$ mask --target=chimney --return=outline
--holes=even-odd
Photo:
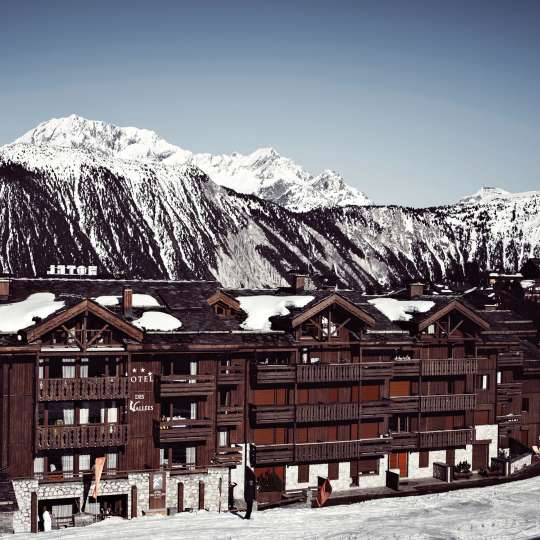
[[[133,301],[133,290],[127,287],[123,289],[123,299],[122,303],[123,311],[124,316],[128,317],[132,315]]]
[[[424,284],[419,282],[414,282],[416,283],[409,283],[407,287],[408,289],[408,297],[411,299],[421,296],[424,294]]]
[[[0,299],[6,299],[9,297],[10,291],[10,279],[5,277],[0,277]]]
[[[306,280],[306,275],[302,273],[297,270],[290,270],[289,272],[290,280],[289,278],[290,285],[292,289],[295,293],[303,292],[305,290]]]

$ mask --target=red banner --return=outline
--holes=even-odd
[[[316,498],[318,506],[321,507],[325,504],[330,497],[332,490],[331,484],[327,478],[318,477],[318,481],[317,498]]]
[[[97,457],[95,461],[94,470],[94,478],[95,482],[94,485],[94,489],[92,493],[92,496],[96,501],[99,494],[99,485],[102,474],[106,461],[106,457]]]

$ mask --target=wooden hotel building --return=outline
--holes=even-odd
[[[540,433],[540,357],[535,324],[522,316],[497,306],[479,290],[463,294],[439,293],[415,283],[394,294],[369,296],[357,291],[316,286],[310,277],[292,273],[290,287],[264,290],[229,290],[212,281],[113,280],[94,277],[0,278],[0,530],[38,531],[43,510],[49,509],[57,526],[76,524],[78,519],[105,512],[129,518],[145,514],[204,509],[218,512],[243,505],[245,476],[255,475],[259,505],[278,504],[316,486],[318,477],[328,478],[335,493],[385,487],[389,470],[400,479],[432,478],[440,474],[438,467],[467,461],[474,471],[488,471],[493,459],[517,441],[525,449],[537,446]],[[96,502],[91,495],[95,481],[95,461],[106,457]]]

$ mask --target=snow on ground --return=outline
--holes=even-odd
[[[373,305],[385,316],[392,321],[409,321],[414,313],[423,313],[428,311],[436,304],[432,301],[420,300],[401,300],[386,297],[382,298],[377,298],[368,300],[369,303]]]
[[[0,332],[9,333],[15,333],[23,329],[35,324],[34,317],[45,318],[63,308],[66,304],[62,301],[55,301],[55,293],[36,293],[29,296],[23,301],[0,306]]]
[[[140,318],[133,321],[133,325],[148,331],[171,331],[176,330],[182,326],[182,322],[175,317],[167,313],[155,311],[147,311]]]
[[[236,515],[201,512],[165,518],[152,517],[125,521],[114,518],[82,529],[69,529],[40,534],[39,538],[54,540],[128,540],[209,539],[311,539],[446,539],[475,540],[479,539],[516,540],[540,537],[540,477],[498,486],[462,490],[441,494],[379,500],[351,505],[316,509],[279,509],[253,513],[251,521],[245,521]],[[27,534],[12,536],[13,540],[36,539],[36,535]]]
[[[315,298],[312,296],[285,296],[257,295],[255,296],[240,296],[236,298],[240,304],[242,310],[247,313],[247,317],[241,326],[247,330],[254,330],[269,331],[271,327],[270,317],[280,315],[282,316],[290,314],[289,308],[302,308]]]

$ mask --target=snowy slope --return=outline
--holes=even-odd
[[[190,538],[200,540],[228,539],[249,540],[255,538],[263,540],[286,539],[349,539],[396,540],[406,539],[427,540],[440,539],[479,540],[522,540],[540,537],[540,518],[538,512],[538,502],[540,495],[540,479],[536,478],[497,486],[460,490],[442,494],[375,500],[357,504],[316,509],[298,508],[285,508],[253,513],[250,522],[240,518],[241,514],[198,512],[178,514],[172,517],[144,517],[127,521],[116,517],[82,529],[67,529],[39,534],[42,538],[58,540],[145,540],[149,538],[162,540]],[[29,533],[10,537],[20,540],[30,540],[37,536]]]
[[[194,165],[200,168],[216,183],[233,189],[240,193],[252,194],[277,203],[293,211],[304,211],[319,207],[372,204],[370,200],[362,193],[346,184],[342,177],[334,171],[326,170],[315,177],[289,159],[281,156],[273,148],[261,148],[247,155],[235,153],[228,155],[196,154],[169,143],[152,131],[130,127],[120,127],[98,121],[88,120],[75,115],[64,118],[54,119],[41,123],[14,142],[38,145],[57,146],[87,150],[104,157],[115,157],[125,160],[156,161],[169,165]]]

